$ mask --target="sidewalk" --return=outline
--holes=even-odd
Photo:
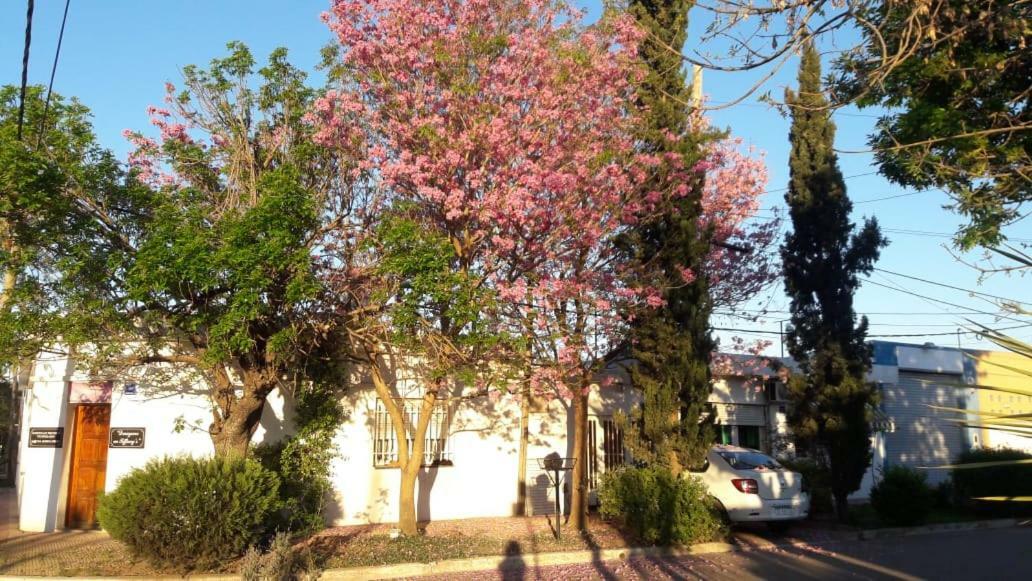
[[[322,579],[387,579],[433,575],[468,575],[477,572],[496,573],[505,578],[516,578],[566,565],[589,565],[598,571],[621,569],[621,563],[658,562],[724,553],[747,554],[779,554],[789,549],[810,554],[823,554],[825,547],[900,536],[911,537],[935,533],[1029,525],[1014,519],[1001,519],[996,521],[978,521],[900,529],[856,530],[819,522],[804,522],[785,536],[773,536],[763,527],[744,527],[736,530],[730,543],[705,543],[682,549],[666,548],[599,548],[592,550],[541,552],[530,551],[483,557],[448,559],[432,562],[327,569],[322,574]],[[35,576],[75,576],[90,575],[111,578],[122,576],[153,578],[163,576],[143,563],[133,563],[125,548],[102,531],[76,531],[52,533],[25,533],[18,530],[16,496],[13,489],[2,488],[0,492],[0,578]],[[201,575],[190,577],[198,581],[238,579],[238,575]],[[461,522],[444,521],[438,527],[462,526]]]
[[[18,530],[17,496],[14,488],[0,488],[0,564],[0,574],[7,575],[32,576],[48,575],[69,576],[86,574],[119,575],[154,575],[155,571],[142,563],[132,563],[128,553],[122,545],[101,531],[73,531],[53,533],[28,533]],[[119,570],[103,570],[112,563],[118,564]]]

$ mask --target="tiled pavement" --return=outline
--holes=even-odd
[[[73,531],[50,533],[26,533],[18,530],[17,498],[14,488],[0,488],[0,570],[0,574],[13,575],[54,575],[69,576],[88,572],[105,575],[127,574],[146,575],[152,572],[143,564],[133,563],[123,546],[102,531]]]

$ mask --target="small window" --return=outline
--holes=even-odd
[[[719,431],[718,436],[719,443],[725,445],[733,445],[733,426],[723,425],[718,426]]]
[[[424,442],[423,466],[452,466],[452,459],[450,443],[450,414],[447,400],[441,400],[435,405],[427,430]],[[398,445],[394,423],[383,402],[377,399],[373,437],[373,459],[374,467],[390,467],[398,461]],[[402,414],[405,419],[405,431],[408,435],[409,451],[413,446],[412,433],[419,420],[422,400],[417,399],[398,400],[402,407]]]
[[[756,449],[760,449],[760,430],[759,426],[738,426],[739,446],[745,448]]]

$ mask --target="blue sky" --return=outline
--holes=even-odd
[[[146,106],[162,102],[164,81],[177,82],[181,66],[194,63],[202,64],[223,53],[226,42],[241,39],[261,58],[277,46],[287,46],[294,63],[310,71],[319,59],[318,51],[331,37],[318,15],[327,8],[328,0],[218,0],[135,1],[125,0],[72,0],[54,91],[75,96],[92,109],[100,142],[124,156],[128,148],[120,133],[124,128],[147,128]],[[847,182],[857,216],[876,215],[891,241],[877,267],[886,270],[1019,300],[1030,300],[1022,278],[993,277],[979,285],[979,273],[959,263],[947,250],[950,238],[937,235],[954,232],[961,219],[943,207],[949,199],[940,192],[924,192],[883,201],[866,202],[908,192],[873,174],[871,154],[842,154],[840,163]],[[953,333],[964,322],[958,308],[869,284],[857,294],[857,311],[870,314],[873,335],[931,333]],[[752,96],[737,106],[711,113],[713,121],[766,153],[771,183],[763,207],[783,206],[783,189],[787,182],[788,121]],[[64,0],[36,0],[29,82],[44,84],[49,77]],[[25,1],[7,0],[0,7],[0,82],[14,84],[19,81],[25,20]],[[878,272],[870,280],[977,310],[996,312],[991,303],[970,294]],[[866,136],[875,120],[872,112],[849,109],[836,113],[838,149],[865,149]],[[756,73],[706,73],[703,89],[712,103],[723,103],[738,97],[757,79]],[[773,314],[756,322],[726,317],[714,319],[714,326],[776,331],[787,314]],[[777,98],[795,81],[794,61],[765,84],[764,89]],[[787,311],[788,302],[779,285],[747,307]],[[893,337],[895,341],[957,346],[958,336]],[[1007,230],[1012,239],[1032,239],[1032,222],[1026,221]],[[961,346],[986,348],[988,344],[971,335],[960,336]],[[979,315],[969,315],[994,326],[1005,327],[1021,324]],[[849,44],[850,34],[825,41],[826,51]],[[599,13],[599,0],[578,0],[592,18]],[[689,45],[701,34],[701,15],[692,24]],[[1032,327],[1011,330],[1019,338],[1032,339]],[[776,341],[769,353],[778,354],[777,336],[768,336]],[[979,259],[980,252],[963,256],[970,261]]]

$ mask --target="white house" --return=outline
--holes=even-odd
[[[44,531],[94,526],[97,493],[114,489],[122,476],[152,459],[177,454],[208,455],[213,449],[206,429],[210,421],[210,404],[198,378],[153,366],[132,377],[98,381],[78,371],[66,356],[42,355],[33,364],[24,391],[16,482],[21,530]],[[517,512],[521,421],[527,424],[526,479],[526,511],[531,514],[554,511],[554,488],[537,460],[551,454],[572,457],[572,411],[566,401],[537,399],[524,406],[512,396],[491,397],[469,393],[453,393],[435,410],[427,436],[426,461],[417,484],[417,515],[420,520],[512,515]],[[335,494],[326,511],[328,522],[338,525],[396,521],[400,470],[383,466],[395,458],[395,436],[389,418],[370,383],[358,382],[345,397],[346,418],[336,436],[340,452],[332,467]],[[612,420],[617,410],[629,411],[639,399],[618,369],[612,372],[623,379],[604,389],[594,386],[589,398],[589,487],[593,493],[605,468],[624,463],[622,435]],[[271,396],[254,439],[256,443],[274,441],[291,432],[289,403],[276,392]],[[420,398],[420,383],[402,375],[396,382],[403,398]]]

